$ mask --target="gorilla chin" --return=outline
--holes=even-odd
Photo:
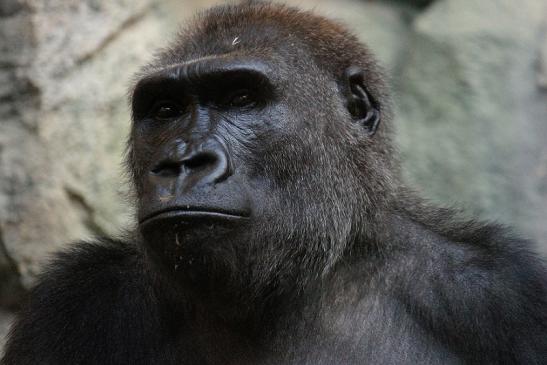
[[[250,219],[250,214],[248,210],[230,210],[207,206],[197,206],[185,205],[168,207],[150,214],[141,221],[139,225],[144,242],[145,249],[156,264],[163,268],[163,272],[180,277],[193,271],[197,276],[196,268],[203,275],[208,275],[207,271],[213,268],[198,267],[213,262],[225,262],[227,257],[226,251],[232,251],[237,248],[228,246],[235,244],[236,237],[241,238],[241,233],[248,224]]]

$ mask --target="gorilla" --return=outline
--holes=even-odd
[[[137,76],[131,91],[132,125],[128,145],[127,160],[136,200],[136,225],[119,239],[103,238],[90,242],[81,242],[58,254],[41,276],[12,329],[2,364],[239,364],[544,364],[547,360],[547,271],[527,241],[517,238],[503,226],[466,219],[457,211],[432,206],[403,184],[392,139],[390,103],[384,78],[369,50],[341,25],[312,13],[282,5],[256,2],[217,6],[201,14]]]

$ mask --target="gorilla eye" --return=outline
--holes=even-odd
[[[159,102],[152,110],[152,115],[153,119],[161,121],[166,121],[174,119],[179,117],[182,112],[179,106],[174,103],[170,102]]]
[[[247,107],[252,106],[256,103],[255,102],[254,98],[250,95],[250,91],[245,89],[236,92],[230,96],[228,104],[231,107]]]

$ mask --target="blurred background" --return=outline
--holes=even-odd
[[[181,22],[198,10],[220,2],[208,0],[0,0],[0,349],[10,321],[49,254],[73,240],[105,234],[118,234],[122,227],[131,226],[132,209],[127,200],[121,164],[129,121],[127,90],[132,74],[152,56],[154,50],[172,38]],[[396,109],[395,121],[406,179],[427,197],[442,204],[456,204],[472,214],[512,225],[524,236],[534,240],[543,254],[547,254],[547,0],[375,0],[290,0],[285,2],[342,20],[372,48],[385,67],[393,90]]]

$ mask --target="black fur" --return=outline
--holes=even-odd
[[[340,25],[313,14],[278,5],[251,2],[214,8],[196,18],[171,47],[160,52],[156,61],[142,70],[132,91],[133,123],[128,152],[128,166],[133,177],[140,228],[121,241],[106,239],[79,243],[56,257],[45,270],[11,332],[2,365],[57,364],[543,364],[547,358],[547,274],[544,265],[526,242],[499,225],[464,219],[455,210],[433,207],[403,185],[391,140],[389,100],[383,78],[370,52]]]

